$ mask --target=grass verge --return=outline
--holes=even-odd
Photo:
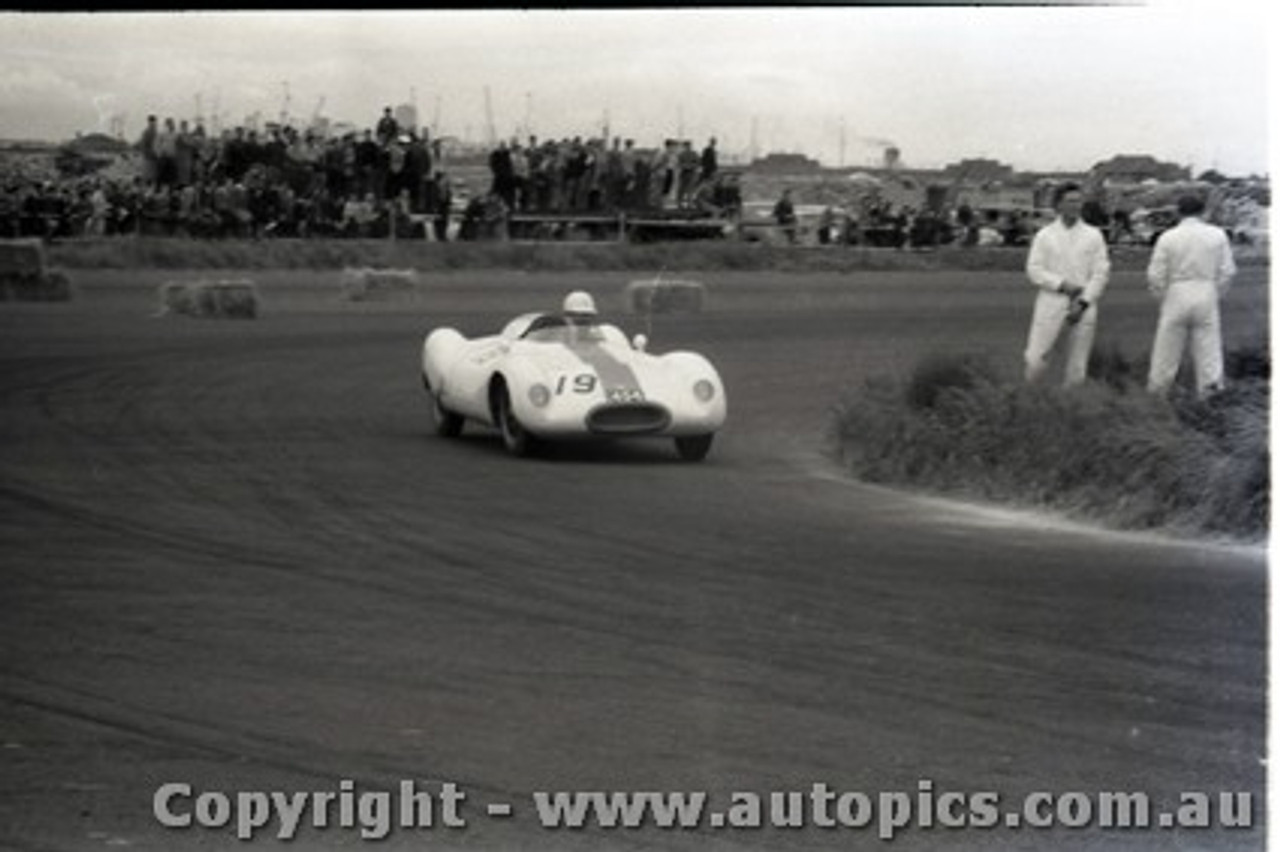
[[[1228,390],[1203,402],[1181,385],[1166,400],[1144,392],[1145,366],[1114,350],[1098,353],[1091,364],[1091,381],[1070,391],[1048,385],[1030,386],[1013,377],[1003,376],[981,355],[925,357],[906,377],[873,379],[837,405],[831,431],[833,455],[856,477],[872,482],[911,486],[934,492],[1022,506],[1047,508],[1115,528],[1152,530],[1253,541],[1265,539],[1269,521],[1269,455],[1268,440],[1269,356],[1262,348],[1230,353]]]
[[[176,238],[114,238],[57,242],[47,248],[50,263],[70,269],[160,268],[165,269],[337,269],[345,267],[415,268],[422,271],[468,269],[519,269],[533,271],[577,271],[682,269],[691,271],[766,270],[785,272],[848,272],[868,270],[1022,270],[1026,259],[1026,249],[945,247],[935,250],[872,249],[861,247],[795,247],[722,240],[682,241],[651,244],[526,242],[475,242],[429,243],[424,241],[288,239],[254,240],[200,240]],[[1114,269],[1144,269],[1150,252],[1145,249],[1116,248],[1110,253]],[[1268,264],[1267,255],[1236,258],[1241,266]]]

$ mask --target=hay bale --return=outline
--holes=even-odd
[[[63,271],[47,271],[44,244],[38,239],[0,240],[0,300],[31,301],[67,301],[72,295],[70,279]]]
[[[383,269],[364,267],[362,268],[344,268],[342,276],[342,289],[345,298],[351,301],[376,300],[414,294],[421,285],[419,273],[414,269]]]
[[[159,315],[171,314],[200,317],[227,318],[257,318],[258,296],[255,284],[247,280],[201,281],[169,281],[161,285]]]
[[[635,313],[697,313],[702,311],[705,305],[705,286],[698,281],[671,279],[644,279],[631,281],[626,287],[626,299],[631,311]]]
[[[38,239],[0,239],[0,276],[20,275],[25,276],[37,276],[43,273],[45,268],[45,256],[43,242]]]

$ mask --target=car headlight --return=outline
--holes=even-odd
[[[531,403],[536,407],[540,408],[544,407],[550,402],[551,396],[549,388],[542,384],[538,383],[532,385],[528,391],[528,396]]]
[[[714,398],[716,390],[714,384],[710,381],[706,379],[696,381],[693,387],[693,391],[696,398],[700,401],[705,403],[710,401]]]

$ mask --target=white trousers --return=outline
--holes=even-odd
[[[1086,378],[1089,358],[1096,330],[1098,307],[1091,304],[1075,326],[1066,326],[1066,319],[1071,301],[1066,295],[1050,292],[1040,292],[1036,299],[1026,349],[1024,355],[1026,380],[1030,382],[1038,381],[1047,370],[1049,357],[1065,326],[1068,328],[1068,347],[1064,377],[1064,387],[1082,383]]]
[[[1189,340],[1198,393],[1203,396],[1210,390],[1221,386],[1223,381],[1223,360],[1219,313],[1218,294],[1211,281],[1187,281],[1171,284],[1163,299],[1152,351],[1148,386],[1154,393],[1167,391],[1176,378],[1184,352]]]

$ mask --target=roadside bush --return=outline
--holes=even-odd
[[[1190,534],[1216,534],[1256,540],[1267,533],[1269,509],[1268,385],[1264,379],[1235,378],[1227,391],[1202,402],[1181,387],[1166,400],[1140,391],[1146,375],[1120,353],[1102,352],[1096,380],[1068,391],[1050,384],[1029,386],[1013,377],[1001,376],[981,356],[927,356],[904,378],[874,380],[836,406],[831,433],[834,454],[857,478],[1018,505],[1046,507],[1122,529],[1160,528]],[[1237,361],[1256,365],[1266,352],[1257,351]]]

